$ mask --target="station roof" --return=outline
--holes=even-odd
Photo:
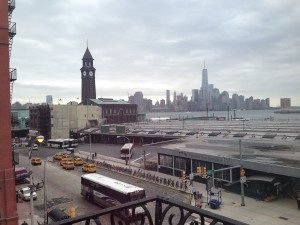
[[[242,154],[243,164],[246,168],[259,171],[276,174],[300,178],[300,147],[296,142],[276,141],[274,139],[252,140],[242,140]],[[158,147],[157,151],[161,154],[172,155],[179,157],[189,158],[221,164],[235,166],[240,165],[239,157],[240,157],[238,140],[233,138],[213,138],[215,139],[203,138],[199,139],[187,139],[186,141],[162,145]]]

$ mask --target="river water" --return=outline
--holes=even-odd
[[[274,113],[274,109],[270,110],[236,110],[236,117],[240,117],[251,120],[268,120],[270,119],[276,121],[300,121],[300,113],[296,113],[284,114]],[[202,117],[206,117],[208,112],[204,111],[200,111],[202,112],[150,112],[146,114],[146,118],[149,119],[176,119],[181,118]],[[209,111],[208,116],[223,117],[228,117],[228,111]],[[230,110],[229,114],[229,118],[234,117],[234,112]]]

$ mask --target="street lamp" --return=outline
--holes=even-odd
[[[31,225],[34,225],[34,214],[33,199],[33,195],[34,189],[32,173],[32,166],[31,162],[32,148],[35,140],[36,141],[40,144],[44,141],[44,136],[41,136],[41,135],[34,138],[31,135],[31,147],[29,149],[29,159],[30,177],[30,186],[29,184],[30,190],[30,209]]]
[[[245,206],[244,197],[244,185],[245,179],[243,166],[242,161],[242,154],[241,143],[241,139],[239,139],[239,144],[240,160],[240,177],[241,193],[241,206]]]

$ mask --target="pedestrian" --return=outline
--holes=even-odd
[[[95,151],[94,155],[96,159],[97,156],[97,153]]]
[[[24,222],[20,225],[27,225],[29,224],[25,221],[22,221]]]

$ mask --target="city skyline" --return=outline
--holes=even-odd
[[[86,39],[89,38],[89,47],[93,54],[96,69],[97,97],[110,97],[126,100],[137,91],[142,91],[144,96],[155,101],[165,98],[165,91],[170,90],[187,95],[190,99],[193,89],[198,89],[201,85],[201,73],[204,59],[209,72],[209,83],[215,84],[220,90],[227,90],[229,94],[238,93],[248,97],[261,98],[270,97],[271,106],[280,106],[280,98],[287,97],[292,99],[292,106],[300,105],[300,97],[298,93],[300,67],[298,22],[299,8],[297,1],[289,1],[285,3],[277,3],[266,1],[255,3],[244,2],[238,5],[231,2],[214,3],[209,1],[197,2],[180,2],[159,1],[155,4],[147,2],[126,2],[119,4],[113,1],[109,2],[91,1],[84,2],[76,1],[64,1],[38,2],[33,0],[17,1],[17,9],[13,18],[18,24],[18,34],[15,38],[11,61],[13,67],[18,67],[18,79],[14,84],[13,102],[43,102],[46,95],[52,95],[54,104],[61,98],[63,103],[80,98],[80,74],[81,58],[86,46]],[[29,9],[36,12],[25,16]],[[147,7],[147,15],[140,12]],[[75,14],[84,19],[73,19]],[[272,24],[266,22],[268,18],[272,20]]]

